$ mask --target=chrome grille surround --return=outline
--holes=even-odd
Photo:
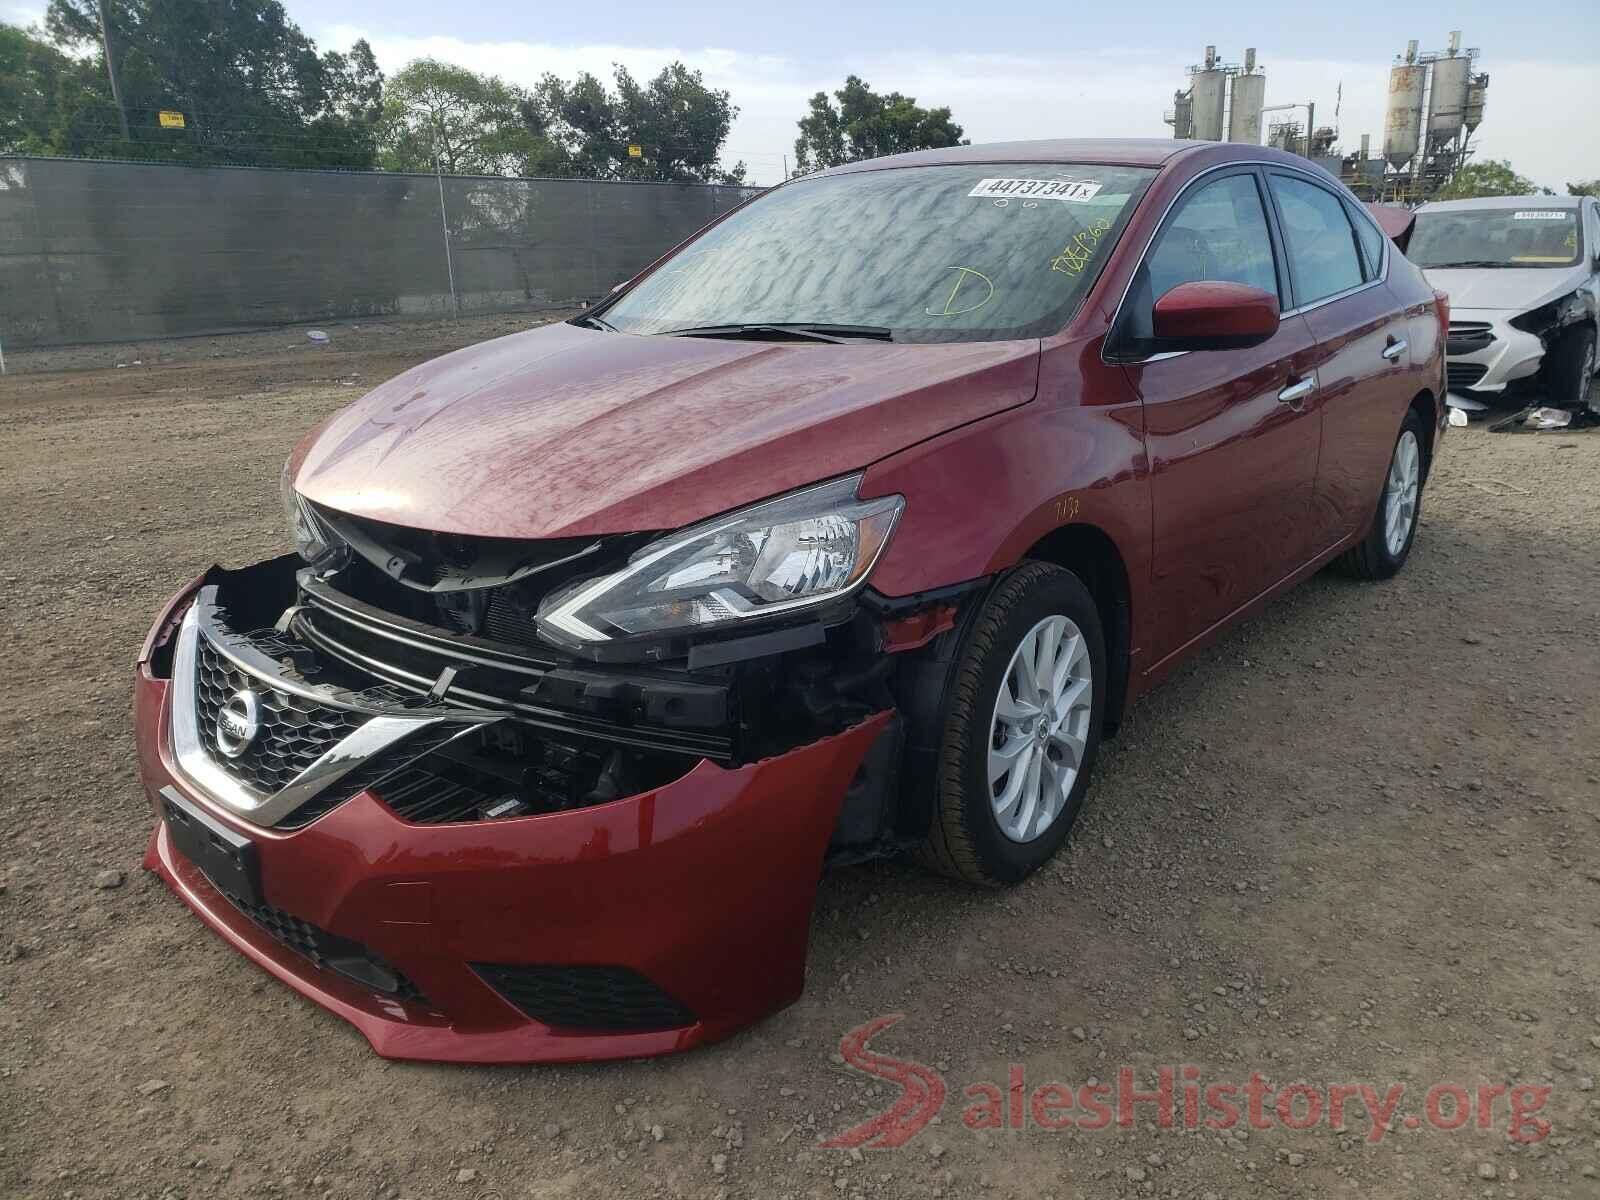
[[[452,707],[422,698],[409,699],[399,689],[385,685],[357,692],[308,682],[278,658],[305,649],[274,632],[245,636],[228,629],[213,585],[201,590],[180,626],[172,668],[171,743],[179,770],[200,792],[255,825],[293,827],[300,810],[310,805],[319,816],[356,792],[330,801],[328,793],[357,768],[372,767],[381,755],[395,770],[446,741],[503,718],[501,714]],[[244,753],[229,757],[218,746],[215,723],[234,683],[261,696],[262,727]],[[414,753],[408,753],[408,740],[425,731]],[[359,782],[369,787],[374,771],[362,770]]]

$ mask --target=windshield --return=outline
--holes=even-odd
[[[988,164],[892,168],[796,181],[757,199],[699,237],[604,311],[604,321],[624,332],[650,334],[708,327],[752,324],[863,327],[887,330],[898,341],[985,340],[1042,336],[1064,326],[1094,279],[1154,172],[1146,169],[1069,164]]]
[[[1529,208],[1501,208],[1419,213],[1406,253],[1413,262],[1424,268],[1468,267],[1551,268],[1572,266],[1581,262],[1582,241],[1577,208]]]

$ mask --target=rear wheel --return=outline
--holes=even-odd
[[[934,822],[922,852],[923,862],[937,871],[970,882],[994,886],[1017,882],[1049,859],[1064,842],[1082,802],[1099,745],[1108,680],[1101,621],[1092,597],[1075,574],[1046,563],[1026,563],[1002,579],[968,629],[953,683],[945,701]]]
[[[1421,417],[1412,409],[1407,414],[1396,441],[1373,523],[1364,539],[1340,558],[1337,563],[1348,575],[1367,580],[1387,579],[1397,573],[1408,557],[1415,537],[1420,511],[1425,430]]]

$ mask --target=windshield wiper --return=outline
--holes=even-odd
[[[1512,265],[1504,262],[1489,260],[1464,260],[1464,261],[1429,264],[1425,269],[1455,269],[1494,268],[1507,267]]]
[[[773,337],[789,337],[799,340],[813,340],[832,343],[842,343],[854,340],[894,341],[892,332],[888,327],[819,323],[757,323],[716,325],[667,330],[662,332],[662,336],[748,338]]]
[[[621,332],[616,327],[598,315],[586,314],[573,319],[571,323],[589,327],[608,332]]]

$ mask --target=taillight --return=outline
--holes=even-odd
[[[1434,293],[1435,306],[1442,334],[1448,333],[1450,310],[1450,306],[1448,294],[1436,289]]]

